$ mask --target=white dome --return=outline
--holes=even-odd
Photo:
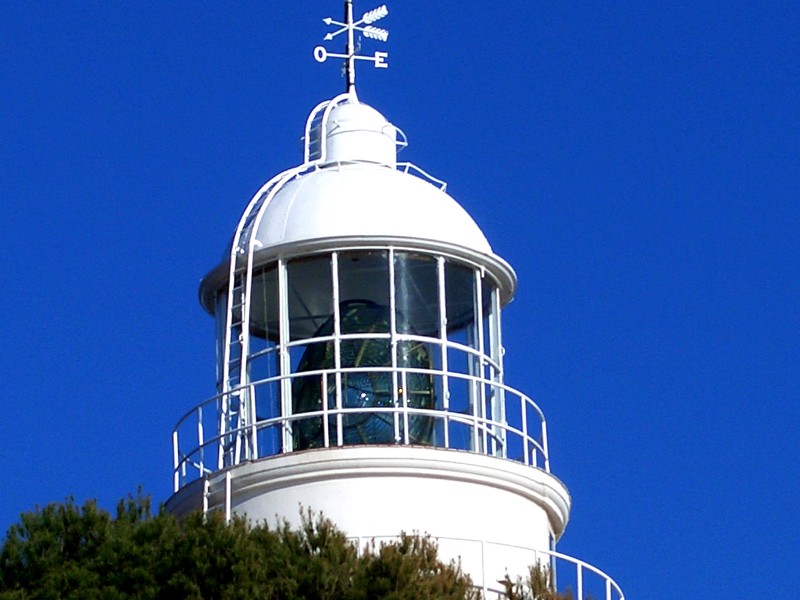
[[[326,164],[341,162],[365,162],[381,164],[392,167],[396,167],[396,128],[379,112],[366,104],[349,102],[332,107],[325,126]]]
[[[268,205],[255,235],[261,248],[329,238],[404,238],[422,243],[426,241],[458,246],[483,254],[492,254],[490,244],[469,214],[450,196],[433,185],[415,176],[379,165],[357,163],[326,167],[298,177],[282,187]]]
[[[392,245],[458,256],[486,268],[498,283],[503,303],[510,301],[516,287],[516,277],[510,266],[494,254],[488,241],[470,215],[447,193],[427,180],[409,173],[410,164],[398,170],[396,160],[397,134],[399,130],[374,109],[345,94],[320,105],[310,115],[306,130],[306,161],[301,166],[283,173],[264,186],[253,199],[251,206],[256,212],[244,215],[236,253],[255,252],[257,265],[281,256],[297,256],[310,252],[363,245],[383,247]],[[214,292],[228,284],[230,247],[221,264],[205,277],[200,290],[202,304],[212,313]],[[268,196],[264,204],[255,202]]]

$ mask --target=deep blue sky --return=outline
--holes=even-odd
[[[519,294],[504,314],[508,382],[535,398],[548,416],[553,470],[573,492],[574,511],[560,548],[612,573],[631,599],[796,597],[800,551],[800,402],[800,158],[800,4],[793,2],[519,2],[394,0],[390,4],[389,70],[360,69],[359,95],[405,131],[412,145],[402,155],[442,179],[520,276]],[[0,8],[0,231],[2,235],[0,349],[0,530],[14,522],[21,511],[66,497],[97,498],[106,508],[140,484],[159,501],[170,495],[171,428],[185,410],[213,393],[213,325],[195,300],[198,281],[217,263],[246,203],[266,178],[302,160],[299,138],[309,109],[344,88],[337,65],[315,63],[311,53],[327,30],[321,18],[341,12],[340,0],[289,2],[2,2]],[[356,12],[375,7],[359,0]]]

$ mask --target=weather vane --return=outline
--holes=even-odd
[[[345,0],[345,13],[344,22],[340,22],[328,17],[322,20],[327,25],[336,25],[339,29],[326,35],[324,39],[328,42],[343,33],[347,33],[347,40],[344,54],[330,53],[324,46],[317,46],[314,50],[314,57],[320,63],[325,62],[329,57],[345,59],[345,71],[347,78],[347,91],[355,94],[355,65],[357,60],[364,60],[372,62],[376,68],[388,68],[387,60],[388,52],[377,51],[372,55],[359,55],[355,42],[355,31],[360,32],[365,37],[386,43],[389,34],[387,30],[371,25],[375,22],[387,16],[389,11],[386,4],[362,14],[361,20],[353,21],[353,0]]]

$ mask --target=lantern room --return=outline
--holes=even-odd
[[[536,450],[520,440],[508,443],[502,370],[500,308],[512,298],[516,282],[512,269],[496,256],[472,218],[445,192],[445,185],[410,165],[396,165],[397,129],[375,110],[346,94],[313,110],[306,128],[306,167],[282,174],[257,195],[238,226],[229,256],[203,280],[200,291],[202,305],[217,319],[217,387],[221,398],[218,457],[220,466],[291,451],[356,444],[396,444],[438,446],[503,456]]]

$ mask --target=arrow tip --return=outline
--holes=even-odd
[[[324,38],[324,40],[329,41],[333,39],[333,35],[329,33]]]

